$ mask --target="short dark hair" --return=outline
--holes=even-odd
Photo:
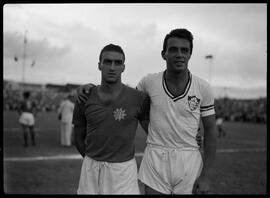
[[[167,42],[169,38],[174,38],[174,37],[178,38],[182,38],[187,39],[190,43],[190,54],[192,54],[193,46],[193,36],[191,32],[186,29],[180,28],[179,29],[175,29],[173,30],[168,34],[166,36],[163,43],[163,50],[165,53],[167,46]]]
[[[125,55],[123,50],[119,45],[109,44],[110,45],[106,45],[101,51],[99,57],[99,61],[101,61],[102,55],[103,52],[108,51],[113,51],[118,52],[122,54],[123,54],[124,60],[125,62]]]

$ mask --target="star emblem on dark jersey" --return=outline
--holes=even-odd
[[[116,120],[120,121],[124,119],[126,115],[125,110],[121,108],[116,108],[118,109],[114,110],[113,114],[114,112],[114,116],[115,120]]]

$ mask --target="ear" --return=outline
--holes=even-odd
[[[123,64],[122,67],[122,72],[124,72],[125,68],[125,64]]]
[[[98,66],[98,67],[101,72],[101,65],[99,61]]]
[[[162,58],[165,60],[166,60],[165,51],[162,50],[161,53]]]

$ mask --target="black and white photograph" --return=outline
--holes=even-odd
[[[208,194],[219,195],[267,195],[267,24],[267,3],[7,3],[2,5],[3,15],[3,151],[3,190],[5,195],[202,195]]]

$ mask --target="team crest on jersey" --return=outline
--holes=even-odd
[[[120,121],[124,119],[126,115],[125,110],[124,110],[121,108],[116,108],[118,109],[114,110],[113,114],[114,112],[114,116],[115,120],[119,120]]]
[[[190,110],[193,111],[197,109],[199,105],[200,101],[200,99],[195,96],[188,96],[188,102]]]

